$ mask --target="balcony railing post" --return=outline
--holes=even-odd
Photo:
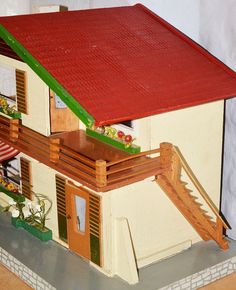
[[[172,169],[173,153],[173,145],[170,143],[164,142],[160,144],[160,160],[161,166],[162,168],[167,170],[167,173],[171,173]]]
[[[60,138],[51,138],[50,141],[50,161],[54,163],[55,163],[59,160],[60,146],[61,141]]]
[[[107,174],[106,165],[106,161],[102,160],[97,160],[96,163],[96,183],[98,187],[102,187],[107,185]]]
[[[19,134],[19,119],[11,119],[10,122],[10,126],[9,133],[10,141],[15,142],[17,141]]]

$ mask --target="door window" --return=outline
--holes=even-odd
[[[84,233],[85,233],[86,217],[86,201],[85,199],[81,197],[76,195],[75,197],[76,213],[77,217],[77,221],[78,231]]]

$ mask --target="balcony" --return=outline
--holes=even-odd
[[[35,159],[90,188],[96,191],[106,191],[136,182],[148,177],[162,173],[164,169],[160,166],[160,149],[157,149],[141,153],[131,155],[125,152],[87,135],[84,131],[80,130],[71,132],[58,134],[48,137],[42,135],[22,125],[20,119],[9,119],[0,115],[0,139],[11,146],[31,157]]]

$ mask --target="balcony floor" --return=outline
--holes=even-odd
[[[100,160],[104,160],[108,162],[115,161],[121,159],[130,155],[130,154],[126,152],[107,144],[92,137],[88,136],[84,130],[78,130],[76,131],[59,133],[53,135],[49,138],[59,138],[62,140],[62,144],[86,157],[87,157],[93,161]]]

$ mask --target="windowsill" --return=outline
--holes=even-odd
[[[25,197],[21,194],[19,193],[15,193],[8,190],[2,185],[0,183],[0,192],[2,192],[9,196],[10,197],[14,200],[20,202],[21,202],[25,201]]]

